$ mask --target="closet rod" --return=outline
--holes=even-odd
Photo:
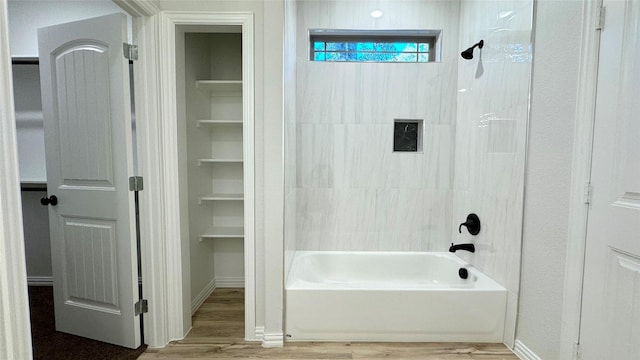
[[[12,65],[39,65],[39,58],[35,57],[12,57]]]
[[[12,65],[39,65],[39,58],[37,57],[13,57],[12,60]],[[133,64],[133,60],[129,60],[129,65]]]
[[[40,183],[42,182],[21,182],[21,191],[47,191],[47,184],[46,182]]]

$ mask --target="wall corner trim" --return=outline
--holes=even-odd
[[[283,347],[284,345],[284,334],[280,332],[281,333],[265,333],[263,337],[262,344],[263,348],[276,348]]]
[[[128,13],[133,16],[152,16],[160,12],[160,8],[157,1],[153,0],[112,0],[113,2]]]
[[[255,329],[254,333],[254,337],[250,339],[246,339],[244,340],[251,341],[263,341],[264,339],[264,326],[256,326]]]
[[[541,358],[530,349],[522,342],[520,340],[516,340],[515,345],[513,350],[515,354],[519,358],[523,360],[542,360]]]
[[[208,283],[196,297],[192,301],[191,311],[192,317],[195,313],[211,294],[216,288],[216,279],[214,278]]]
[[[591,172],[591,162],[597,88],[597,77],[600,43],[599,31],[595,30],[599,20],[599,10],[603,0],[583,0],[580,64],[578,72],[578,88],[576,110],[573,153],[572,160],[570,198],[564,282],[559,358],[565,359],[571,357],[574,350],[573,346],[579,340],[582,305],[582,290],[584,271],[584,259],[586,248],[586,232],[589,208],[584,202],[584,184],[589,181]]]

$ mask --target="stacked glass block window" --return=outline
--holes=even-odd
[[[311,32],[310,37],[311,60],[327,62],[383,62],[406,63],[424,63],[436,61],[436,48],[437,36],[433,35],[433,30],[423,34],[418,31],[399,33],[387,30],[383,31],[373,30],[369,31],[357,30],[352,33],[348,30],[343,30],[338,33],[327,30],[316,30]]]

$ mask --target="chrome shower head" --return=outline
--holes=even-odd
[[[479,42],[475,44],[471,47],[460,53],[463,58],[468,60],[473,59],[473,51],[475,47],[479,47],[477,48],[482,49],[485,41],[481,40]]]

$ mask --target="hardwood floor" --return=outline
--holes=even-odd
[[[264,349],[259,342],[244,342],[244,289],[216,289],[201,307],[193,316],[193,328],[184,340],[173,342],[163,349],[148,349],[139,359],[271,359],[293,360],[314,359],[379,359],[464,360],[515,360],[519,359],[507,348],[501,344],[439,343],[358,343],[347,342],[315,343],[289,342],[282,348]]]

